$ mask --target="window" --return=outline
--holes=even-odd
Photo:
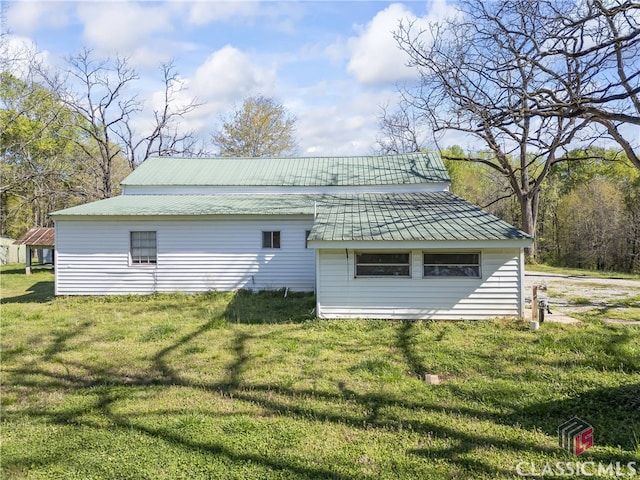
[[[131,249],[131,263],[138,265],[157,264],[157,254],[156,231],[135,231],[130,233]]]
[[[305,249],[308,248],[308,238],[311,232],[310,230],[306,230],[305,233]]]
[[[424,253],[424,277],[467,277],[480,278],[480,253]]]
[[[262,248],[280,248],[280,231],[262,231]]]
[[[357,277],[368,276],[385,276],[410,277],[410,253],[356,253],[356,264],[355,268]]]

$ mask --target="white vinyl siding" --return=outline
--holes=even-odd
[[[429,250],[423,249],[411,251],[412,271],[411,278],[402,277],[354,278],[355,251],[342,249],[321,249],[318,253],[318,267],[317,307],[318,315],[323,318],[433,319],[452,320],[457,319],[489,319],[502,316],[522,316],[522,279],[521,249],[485,249],[480,252],[482,278],[456,277],[439,277],[423,278],[423,253]]]
[[[315,286],[315,258],[313,249],[306,249],[301,239],[314,222],[310,216],[232,217],[189,218],[167,219],[84,219],[80,220],[58,218],[56,222],[56,295],[89,295],[167,292],[199,292],[216,290],[225,291],[240,289],[264,290],[286,288],[296,291],[313,291]],[[130,234],[134,231],[157,231],[157,263],[153,265],[135,265],[130,262]],[[281,249],[262,250],[262,231],[281,231]]]

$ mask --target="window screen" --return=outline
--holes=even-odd
[[[451,253],[424,253],[424,277],[469,277],[480,278],[480,253],[459,253],[453,252]]]
[[[130,233],[131,251],[131,260],[132,264],[157,264],[157,254],[156,231],[135,231]]]
[[[410,277],[410,253],[356,253],[356,276],[395,276]]]

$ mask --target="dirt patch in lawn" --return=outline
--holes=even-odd
[[[538,295],[540,299],[545,299],[548,303],[551,311],[558,314],[571,316],[571,314],[581,313],[597,308],[604,308],[624,310],[630,308],[635,305],[640,306],[640,281],[635,280],[574,276],[536,272],[526,272],[525,277],[525,300],[527,308],[531,306],[532,286],[537,285],[545,286],[546,290],[539,289]],[[546,317],[552,320],[554,315]],[[640,322],[640,318],[633,319]]]

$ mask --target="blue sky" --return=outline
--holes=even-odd
[[[49,65],[60,66],[64,58],[86,47],[93,49],[96,56],[119,55],[129,57],[141,78],[136,87],[149,115],[160,90],[159,63],[173,59],[190,97],[196,97],[203,105],[183,120],[183,130],[195,130],[205,141],[220,124],[220,116],[228,113],[250,95],[263,95],[275,98],[297,117],[297,136],[300,155],[353,155],[374,153],[381,105],[396,102],[396,84],[415,79],[415,73],[404,66],[406,60],[391,36],[401,18],[422,22],[441,19],[452,7],[443,0],[399,2],[327,1],[138,2],[124,1],[43,2],[23,0],[5,3],[2,29],[12,33],[12,42],[34,44]],[[145,127],[143,118],[138,126],[141,131]]]

